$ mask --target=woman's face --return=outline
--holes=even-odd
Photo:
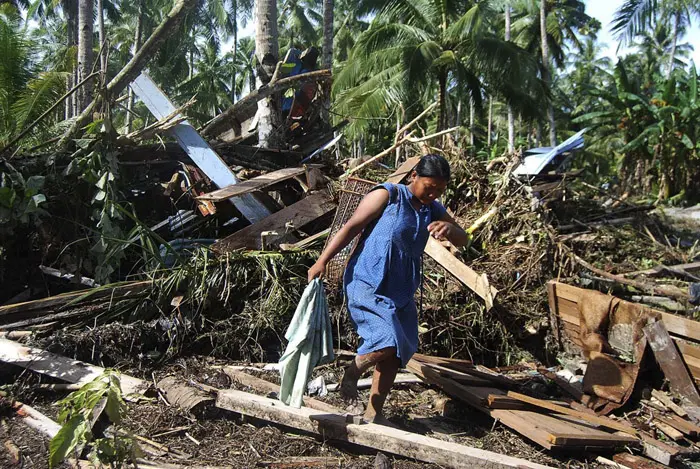
[[[413,195],[424,205],[428,205],[441,196],[446,190],[448,181],[442,178],[424,177],[418,176],[414,170],[411,186]]]

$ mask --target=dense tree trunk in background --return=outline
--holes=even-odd
[[[91,73],[93,64],[94,18],[94,0],[80,0],[78,6],[78,27],[79,31],[78,50],[78,83],[85,78]],[[92,101],[94,85],[91,80],[85,84],[81,89],[80,94],[80,111],[84,110]]]
[[[439,110],[438,121],[438,126],[437,130],[438,132],[446,128],[447,114],[446,92],[447,82],[447,73],[443,71],[438,73],[439,94],[438,99]]]
[[[61,4],[66,20],[66,44],[69,50],[76,54],[76,48],[78,40],[78,15],[77,0],[63,0]],[[68,119],[76,115],[77,101],[77,95],[73,94],[65,100],[65,117]],[[75,61],[72,65],[73,69],[66,79],[66,89],[69,90],[76,84],[77,59],[77,55],[72,56]]]
[[[475,138],[474,134],[475,130],[475,115],[474,102],[473,98],[470,98],[469,115],[470,140],[470,145],[473,147],[475,144]]]
[[[138,0],[138,14],[134,37],[132,57],[135,55],[140,48],[142,43],[142,33],[144,16],[143,9],[143,0]],[[133,91],[130,87],[128,90],[128,97],[126,119],[127,134],[132,131],[133,123],[133,113],[132,115],[135,100]]]
[[[276,0],[256,0],[256,9],[255,13],[256,25],[255,52],[258,60],[257,85],[260,86],[269,82],[275,70],[279,55],[278,45],[277,10]],[[259,115],[258,132],[259,147],[270,148],[275,146],[274,136],[279,123],[279,107],[276,102],[278,98],[274,95],[258,102]]]
[[[103,45],[105,40],[104,11],[103,0],[97,0],[98,26],[98,31],[99,45],[98,49],[100,56],[99,55],[100,65],[100,69],[102,73],[106,73],[107,69],[107,63],[106,50],[103,49]]]
[[[681,20],[681,12],[679,8],[674,15],[674,23],[672,33],[672,48],[670,52],[669,65],[667,76],[670,79],[674,68],[675,56],[677,45],[678,33],[679,23]]]
[[[546,27],[546,0],[540,0],[540,26],[541,38],[542,60],[542,70],[543,80],[549,87],[551,84],[551,78],[549,60],[549,52]],[[549,122],[549,126],[550,144],[552,147],[556,146],[556,129],[553,105],[552,101],[550,100],[547,107],[547,114]]]
[[[232,21],[233,23],[233,44],[232,53],[233,61],[231,69],[231,93],[230,98],[232,103],[236,103],[236,72],[235,63],[238,47],[238,21],[237,8],[234,8],[232,13],[233,15]]]
[[[542,144],[542,124],[540,120],[538,118],[536,125],[535,132],[536,130],[535,139],[535,145],[539,148]]]
[[[509,153],[513,153],[515,148],[515,122],[513,110],[511,104],[507,104],[508,137],[508,144],[507,148]],[[511,11],[510,2],[506,0],[505,11],[505,41],[511,41]]]
[[[489,147],[491,146],[492,138],[493,106],[493,99],[490,95],[489,100],[488,120],[487,127],[487,146]]]
[[[323,0],[323,52],[322,64],[323,68],[332,69],[333,59],[333,43],[334,29],[333,25],[334,19],[334,0]],[[326,122],[329,122],[329,118],[328,111],[331,106],[330,92],[331,88],[331,80],[326,84],[325,89],[326,93],[322,110],[323,112],[322,116]],[[401,150],[397,149],[397,154]]]

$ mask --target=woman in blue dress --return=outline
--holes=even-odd
[[[324,274],[327,262],[362,232],[361,238],[344,272],[344,286],[352,322],[360,337],[360,343],[355,360],[345,371],[340,388],[341,394],[355,406],[357,403],[357,381],[366,370],[375,365],[369,401],[364,416],[367,421],[386,424],[382,409],[399,368],[405,365],[418,348],[418,318],[414,297],[421,280],[421,258],[429,236],[448,241],[457,246],[465,245],[468,237],[437,199],[444,193],[450,177],[449,163],[440,155],[427,155],[422,157],[412,172],[410,185],[386,183],[377,186],[364,197],[352,217],[338,232],[308,272],[309,281]]]

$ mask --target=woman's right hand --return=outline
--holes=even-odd
[[[326,264],[319,259],[308,271],[308,282],[310,283],[313,279],[318,278],[322,278],[325,274],[326,268]]]

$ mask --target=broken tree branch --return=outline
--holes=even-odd
[[[108,100],[113,96],[118,96],[144,69],[150,59],[168,37],[173,29],[177,28],[184,19],[186,13],[198,3],[196,0],[177,0],[169,13],[139,50],[134,55],[124,68],[107,84],[106,95]],[[59,144],[62,148],[79,130],[87,124],[98,104],[101,103],[102,98],[99,94],[76,119],[60,140]]]
[[[410,133],[406,136],[402,138],[396,143],[389,148],[363,162],[362,164],[350,169],[340,176],[340,180],[346,179],[351,175],[361,169],[373,163],[391,153],[397,148],[405,143],[418,143],[453,132],[459,129],[459,127],[452,127],[454,128],[444,130],[433,134],[417,138],[412,137],[412,133]]]
[[[611,280],[619,284],[631,286],[641,291],[654,295],[666,296],[684,302],[688,300],[688,295],[680,289],[676,287],[668,286],[663,287],[636,280],[628,279],[624,277],[607,272],[594,266],[581,258],[571,251],[570,253],[573,259],[582,266],[600,276]]]
[[[258,101],[299,82],[318,81],[330,79],[331,75],[331,70],[324,69],[275,80],[254,90],[223,112],[205,124],[201,131],[202,137],[213,139],[230,128],[230,121],[234,120],[251,108],[257,106]]]

